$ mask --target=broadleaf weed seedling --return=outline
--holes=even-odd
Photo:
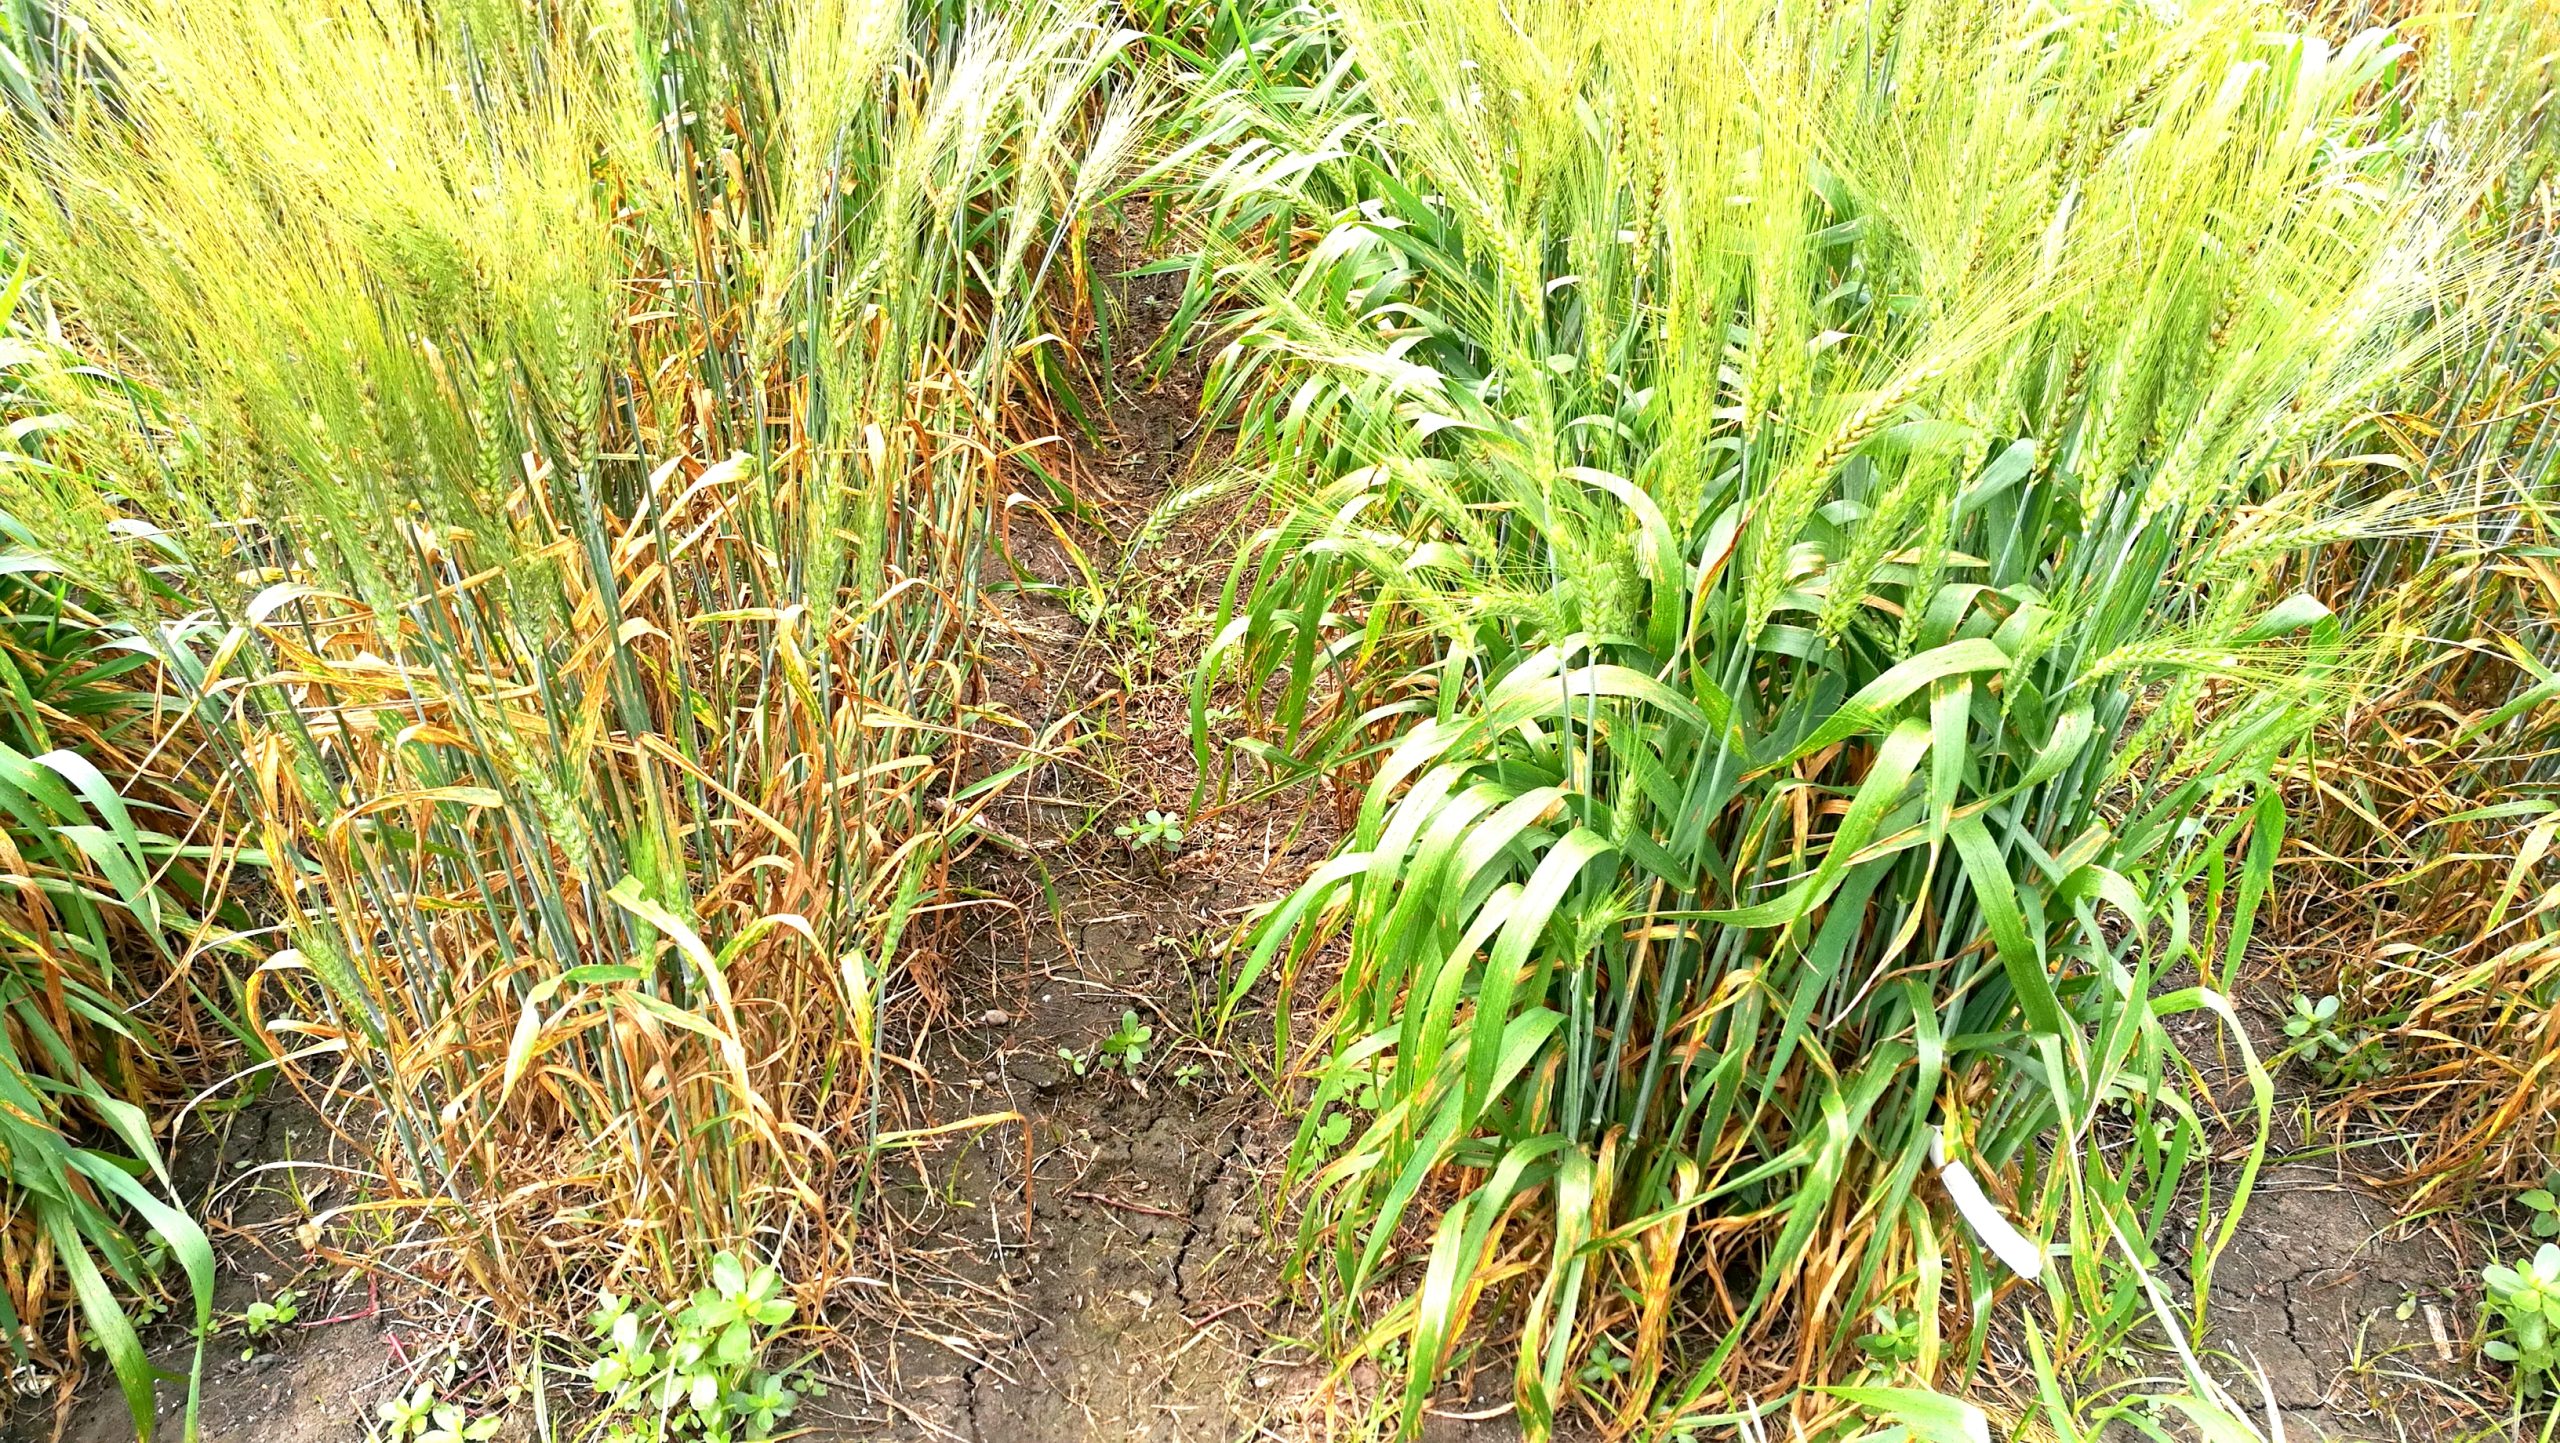
[[[432,1385],[423,1383],[407,1396],[396,1394],[378,1403],[377,1414],[384,1424],[383,1436],[394,1443],[421,1435],[430,1424],[436,1403]]]
[[[238,1319],[239,1331],[252,1342],[241,1354],[244,1361],[256,1355],[259,1345],[298,1319],[300,1296],[298,1290],[288,1287],[277,1292],[272,1299],[258,1299],[249,1303]]]
[[[2483,1304],[2484,1354],[2490,1359],[2513,1366],[2513,1384],[2518,1398],[2532,1398],[2550,1389],[2553,1372],[2560,1369],[2560,1243],[2545,1242],[2530,1260],[2516,1265],[2490,1264],[2481,1274],[2486,1289]]]
[[[1631,1359],[1609,1335],[1602,1335],[1594,1343],[1578,1376],[1587,1387],[1604,1387],[1626,1377],[1631,1369]]]
[[[455,1389],[461,1387],[465,1369],[462,1352],[448,1346],[432,1376],[418,1378],[413,1389],[405,1395],[396,1393],[377,1404],[378,1428],[367,1436],[382,1443],[488,1443],[502,1428],[504,1406],[521,1396],[521,1388],[512,1385],[504,1389],[496,1412],[479,1415]]]
[[[1160,852],[1170,857],[1179,853],[1186,838],[1180,815],[1149,808],[1141,817],[1115,827],[1114,835],[1124,840],[1136,852]]]
[[[502,1421],[496,1415],[475,1418],[458,1405],[438,1404],[432,1411],[427,1430],[420,1435],[419,1443],[485,1443],[496,1435]]]
[[[252,1301],[243,1311],[240,1320],[241,1330],[252,1339],[264,1339],[281,1327],[289,1325],[298,1319],[300,1296],[298,1290],[288,1287],[275,1294],[273,1298]]]
[[[379,1404],[378,1415],[384,1422],[383,1438],[389,1443],[485,1443],[496,1436],[502,1420],[496,1415],[476,1417],[460,1405],[439,1400],[431,1384],[421,1383],[410,1395],[390,1398]]]
[[[1144,1062],[1148,1045],[1152,1042],[1154,1031],[1151,1025],[1142,1023],[1134,1010],[1124,1010],[1118,1029],[1101,1043],[1101,1059],[1104,1067],[1119,1066],[1125,1076],[1134,1077]]]
[[[2286,1035],[2296,1041],[2287,1051],[2302,1058],[2315,1073],[2327,1081],[2350,1084],[2375,1079],[2388,1071],[2388,1059],[2377,1036],[2363,1022],[2339,1019],[2340,999],[2332,994],[2314,1000],[2299,992],[2292,998],[2292,1009],[2282,1025]]]
[[[2529,1213],[2528,1230],[2533,1237],[2543,1239],[2560,1238],[2560,1170],[2545,1175],[2542,1185],[2520,1194],[2517,1200]]]
[[[770,1266],[751,1267],[725,1250],[713,1258],[709,1282],[680,1307],[603,1293],[589,1323],[601,1349],[589,1372],[591,1385],[604,1397],[607,1443],[666,1443],[683,1438],[715,1443],[767,1438],[791,1412],[799,1396],[790,1372],[763,1369],[760,1360],[776,1329],[789,1321],[795,1305],[782,1295],[779,1274]]]
[[[1319,1122],[1316,1137],[1320,1145],[1329,1150],[1341,1146],[1351,1135],[1355,1122],[1353,1108],[1363,1113],[1375,1113],[1383,1101],[1374,1068],[1342,1101],[1342,1105]]]
[[[1915,1313],[1879,1308],[1871,1315],[1871,1329],[1856,1339],[1858,1348],[1878,1364],[1891,1368],[1909,1364],[1919,1356],[1921,1337],[1921,1320]]]

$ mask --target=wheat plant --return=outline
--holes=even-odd
[[[2560,137],[2548,100],[2548,69],[2560,51],[2560,15],[2525,6],[2498,10],[2440,43],[2463,46],[2462,58],[2430,74],[2446,108],[2492,119],[2519,139],[2469,220],[2481,243],[2507,251],[2510,263],[2458,306],[2468,330],[2440,366],[2398,392],[2373,420],[2373,451],[2403,471],[2404,523],[2338,542],[2318,562],[2324,581],[2346,600],[2380,661],[2290,777],[2305,811],[2278,940],[2301,986],[2351,1000],[2351,1025],[2370,1040],[2366,1076],[2340,1079],[2327,1114],[2342,1132],[2379,1120],[2355,1166],[2417,1210],[2539,1186],[2560,1154],[2560,961],[2551,930],[2555,696],[2554,595],[2549,571],[2560,349],[2560,246],[2555,242],[2553,173]]]
[[[1233,77],[1198,103],[1242,165],[1203,166],[1210,274],[1240,298],[1217,382],[1248,468],[1269,468],[1273,520],[1249,541],[1198,696],[1240,704],[1278,775],[1339,775],[1363,788],[1336,856],[1257,926],[1237,986],[1328,977],[1294,1163],[1313,1289],[1354,1356],[1400,1356],[1405,1429],[1479,1317],[1518,1320],[1517,1401],[1534,1435],[1571,1407],[1615,1434],[1838,1417],[1821,1385],[1870,1369],[1936,1379],[1981,1357],[1996,1295],[2038,1285],[2073,1366],[2133,1338],[2177,1348],[2190,1327],[2155,1280],[2172,1243],[2201,1282],[2250,1188],[2270,1092],[2225,997],[2266,894],[2286,815],[2274,775],[2367,659],[2301,579],[2308,550],[2408,518],[2359,438],[2380,395],[2447,355],[2506,263],[2463,225],[2514,136],[2428,108],[2424,56],[2386,29],[2327,34],[2258,6],[1925,0],[1871,7],[1658,0],[1520,6],[1358,0],[1297,23],[1346,58],[1321,85]],[[2236,1146],[2244,1163],[2197,1213],[2202,1157]],[[2182,1016],[2226,1024],[2200,1052]]]
[[[719,1249],[782,1261],[798,1286],[820,1292],[856,1255],[849,1215],[887,1132],[878,1074],[883,1030],[933,971],[949,866],[1041,740],[992,715],[973,670],[980,574],[1017,485],[1041,486],[1047,353],[1075,328],[1083,215],[1118,169],[1145,101],[1121,60],[1129,38],[1082,10],[773,0],[681,6],[455,4],[418,10],[260,0],[72,4],[47,104],[12,114],[0,174],[8,237],[90,369],[63,379],[61,446],[85,485],[11,484],[6,503],[136,622],[226,776],[278,933],[242,989],[248,1024],[306,1088],[353,1100],[351,1139],[379,1162],[374,1191],[313,1222],[433,1245],[417,1272],[524,1317],[576,1302],[580,1276],[669,1296]]]

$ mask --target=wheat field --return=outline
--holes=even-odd
[[[2210,1351],[2210,1302],[2267,1171],[2327,1139],[2338,1175],[2459,1257],[2435,1351],[2463,1360],[2474,1436],[2550,1436],[2560,1340],[2560,948],[2554,948],[2555,422],[2554,13],[2527,0],[2441,8],[2216,0],[651,0],[11,0],[0,12],[0,1016],[0,1326],[48,1418],[101,1389],[144,1437],[168,1399],[206,1437],[207,1360],[290,1336],[320,1275],[468,1322],[447,1369],[366,1398],[342,1437],[668,1440],[808,1436],[815,1379],[868,1369],[863,1314],[949,1331],[887,1277],[920,1253],[905,1197],[1022,1160],[984,1226],[1036,1234],[1041,1118],[936,1059],[1012,1015],[972,979],[1071,927],[1075,879],[1241,888],[1157,940],[1195,967],[1183,996],[1129,988],[1108,1036],[1030,1049],[1083,1095],[1174,1107],[1224,1077],[1271,1145],[1236,1234],[1273,1271],[1254,1345],[1319,1379],[1285,1436],[1416,1437],[1470,1387],[1522,1438],[2283,1437],[2280,1412]],[[331,1180],[259,1236],[300,1248],[307,1281],[238,1301],[242,1227],[204,1172],[236,1114],[289,1100],[328,1122]]]

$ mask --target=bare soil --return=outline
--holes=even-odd
[[[990,966],[964,993],[972,1020],[945,1033],[933,1071],[963,1080],[943,1091],[942,1120],[1018,1111],[1026,1122],[990,1130],[882,1199],[902,1275],[882,1280],[897,1310],[876,1309],[845,1351],[853,1405],[825,1424],[845,1436],[969,1440],[974,1443],[1101,1438],[1182,1440],[1232,1438],[1304,1377],[1306,1360],[1264,1343],[1258,1325],[1276,1314],[1279,1277],[1262,1243],[1269,1170],[1283,1146],[1271,1107],[1233,1063],[1196,1039],[1195,988],[1183,947],[1215,913],[1209,890],[1168,878],[1158,888],[1091,886],[1064,909],[1057,935],[1042,935],[1027,964]],[[1132,1010],[1153,1030],[1144,1065],[1108,1071],[1096,1050]]]
[[[2236,1231],[2213,1269],[2199,1356],[2264,1429],[2271,1414],[2282,1425],[2286,1443],[2389,1443],[2415,1439],[2489,1438],[2502,1385],[2481,1372],[2472,1334],[2485,1235],[2477,1220],[2441,1213],[2406,1219],[2358,1174],[2363,1151],[2388,1141],[2366,1135],[2306,1132],[2320,1080],[2298,1061],[2275,1063],[2276,1111],[2266,1159]],[[2172,1037],[2204,1071],[2226,1122],[2210,1177],[2216,1208],[2226,1206],[2255,1133],[2240,1124],[2250,1115],[2246,1078],[2218,1025],[2199,1012],[2179,1020]],[[2257,1057],[2274,1060],[2284,1053],[2282,961],[2260,950],[2244,965],[2256,978],[2239,1013]],[[2182,1299],[2189,1250],[2174,1236],[2162,1244],[2172,1286]]]
[[[1111,580],[1103,607],[1050,593],[997,589],[989,675],[1006,709],[1041,730],[1071,713],[1105,729],[1104,750],[1092,768],[1050,768],[998,820],[1024,844],[1012,855],[983,851],[980,883],[1012,905],[946,979],[951,1021],[931,1036],[914,1107],[928,1126],[1011,1112],[1024,1121],[982,1131],[880,1199],[898,1275],[856,1305],[862,1320],[839,1359],[851,1385],[796,1420],[826,1436],[1006,1443],[1082,1440],[1223,1440],[1297,1428],[1324,1378],[1318,1355],[1287,1340],[1281,1269],[1268,1240],[1275,1177],[1295,1125],[1276,1086],[1271,1012],[1248,1006],[1214,1039],[1225,965],[1219,950],[1251,907],[1276,895],[1318,860],[1323,843],[1267,810],[1212,812],[1175,847],[1144,846],[1112,833],[1150,808],[1183,815],[1196,778],[1187,737],[1187,687],[1222,577],[1221,514],[1157,519],[1161,499],[1197,470],[1196,378],[1180,374],[1153,388],[1122,375],[1110,415],[1111,446],[1076,459],[1102,532],[1080,536],[1087,566]],[[1113,288],[1124,357],[1157,337],[1179,291],[1168,275]],[[1044,530],[1015,529],[1011,560],[1038,580],[1073,590],[1082,572]],[[1140,1065],[1119,1064],[1103,1045],[1131,1019],[1151,1030]]]
[[[450,1320],[404,1316],[371,1281],[319,1269],[296,1235],[310,1212],[353,1200],[340,1169],[356,1161],[326,1122],[295,1096],[279,1090],[229,1113],[196,1114],[199,1124],[176,1151],[176,1181],[216,1243],[219,1268],[214,1300],[218,1322],[237,1319],[252,1303],[296,1292],[298,1317],[261,1339],[248,1339],[234,1327],[204,1345],[198,1426],[207,1443],[334,1443],[362,1437],[379,1398],[408,1373],[430,1339],[450,1331]],[[123,1443],[135,1428],[103,1363],[98,1363],[78,1394],[22,1401],[21,1411],[0,1420],[0,1439],[9,1442]],[[153,1362],[171,1376],[158,1390],[158,1428],[164,1437],[182,1438],[187,1410],[186,1379],[197,1352],[181,1331],[165,1323],[154,1330]]]
[[[2469,1366],[2468,1323],[2474,1309],[2451,1250],[2440,1236],[2398,1223],[2384,1202],[2315,1165],[2288,1165],[2263,1175],[2235,1240],[2214,1272],[2207,1339],[2237,1396],[2247,1401],[2272,1400],[2295,1440],[2449,1438],[2483,1425],[2474,1402],[2481,1383]]]

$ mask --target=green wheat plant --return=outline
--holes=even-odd
[[[183,1274],[198,1339],[211,1321],[212,1255],[205,1233],[181,1210],[165,1153],[170,1108],[190,1079],[190,1060],[224,1051],[228,961],[237,955],[244,914],[222,898],[235,850],[205,826],[206,777],[172,741],[146,647],[96,613],[101,601],[17,518],[0,510],[0,1214],[6,1214],[6,1247],[0,1247],[0,1330],[14,1359],[71,1375],[81,1335],[107,1357],[139,1430],[150,1433],[152,1374],[126,1302],[162,1295],[170,1262]],[[25,322],[23,268],[0,291],[0,485],[51,481],[59,460],[46,440],[62,419],[45,401],[43,380],[72,363],[60,342]],[[64,1301],[77,1302],[76,1326],[60,1317]]]
[[[244,989],[248,1021],[303,1088],[348,1091],[371,1107],[376,1189],[358,1205],[445,1247],[449,1273],[516,1315],[542,1312],[571,1269],[623,1290],[673,1297],[719,1252],[777,1262],[796,1287],[819,1288],[855,1254],[858,1202],[884,1112],[876,1049],[934,936],[946,873],[1041,739],[985,708],[974,677],[977,585],[1019,483],[1040,491],[1049,351],[1075,332],[1083,215],[1117,174],[1147,101],[1120,59],[1129,38],[1080,10],[778,0],[679,6],[463,4],[396,13],[358,4],[72,4],[75,46],[0,145],[0,214],[45,303],[90,364],[61,382],[62,446],[81,484],[13,484],[6,497],[141,630],[198,744],[220,760],[280,932]]]
[[[2413,1142],[2387,1178],[2410,1208],[2532,1185],[2560,1158],[2560,959],[2551,920],[2552,842],[2560,833],[2559,733],[2560,645],[2555,645],[2552,504],[2560,421],[2551,404],[2560,368],[2560,254],[2553,223],[2560,134],[2541,76],[2560,49],[2560,17],[2545,7],[2498,8],[2459,41],[2468,58],[2428,77],[2460,111],[2498,117],[2521,137],[2469,221],[2483,244],[2504,249],[2511,263],[2454,307],[2467,323],[2462,341],[2375,418],[2374,451],[2403,469],[2407,491],[2432,520],[2341,540],[2321,558],[2323,580],[2347,601],[2378,658],[2291,780],[2305,800],[2280,944],[2301,983],[2354,996],[2388,1022],[2386,1042],[2400,1062],[2389,1077],[2352,1077],[2331,1092],[2329,1116],[2341,1126],[2382,1118]]]
[[[1808,1422],[1879,1309],[1918,1320],[1901,1372],[1929,1381],[1978,1359],[1997,1296],[2039,1286],[2066,1368],[2135,1337],[2179,1349],[2189,1328],[2153,1280],[2173,1240],[2199,1279],[2231,1232],[2262,1146],[2269,1091],[2224,998],[2267,892],[2286,817],[2274,775],[2366,659],[2303,576],[2313,547],[2410,521],[2411,502],[2358,444],[2383,393],[2446,355],[2507,262],[2462,223],[2514,137],[2429,111],[2419,55],[2386,30],[2320,34],[2259,7],[1947,0],[1837,9],[1780,3],[1354,4],[1315,25],[1349,58],[1319,86],[1233,77],[1195,97],[1203,128],[1261,161],[1200,167],[1206,274],[1232,298],[1213,394],[1274,504],[1245,547],[1194,706],[1204,760],[1212,698],[1241,708],[1277,777],[1333,776],[1360,796],[1335,856],[1257,925],[1234,984],[1326,982],[1292,1172],[1312,1290],[1349,1355],[1409,1359],[1390,1408],[1408,1431],[1476,1319],[1517,1319],[1517,1401],[1534,1437],[1572,1408],[1614,1433],[1737,1426],[1783,1409]],[[2236,1116],[2214,1111],[2170,1025],[2215,1016],[2243,1087]],[[2172,1202],[2234,1138],[2245,1162],[2197,1217]],[[1374,1090],[1358,1127],[1335,1103]]]

